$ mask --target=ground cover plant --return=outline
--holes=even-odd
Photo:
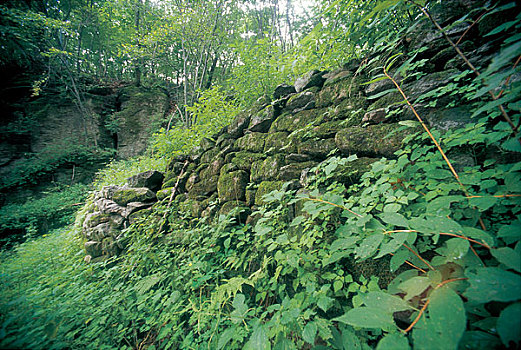
[[[77,225],[27,243],[1,256],[0,292],[6,301],[0,304],[0,347],[32,348],[207,349],[469,349],[520,348],[521,305],[519,291],[521,284],[521,169],[519,136],[521,83],[512,78],[519,72],[518,64],[521,20],[519,16],[509,24],[492,28],[492,34],[511,29],[494,59],[476,75],[471,67],[448,78],[447,85],[416,98],[428,107],[417,111],[401,82],[422,78],[429,64],[415,53],[393,53],[397,39],[377,49],[366,63],[374,77],[366,83],[388,80],[394,85],[380,94],[400,93],[400,101],[414,117],[401,122],[402,128],[413,130],[391,159],[380,159],[353,185],[341,180],[340,169],[358,158],[334,154],[311,171],[306,188],[297,192],[289,184],[264,196],[264,204],[251,215],[258,219],[250,224],[243,224],[237,211],[210,221],[192,217],[175,201],[164,200],[123,232],[128,239],[126,254],[100,263],[85,265],[79,230],[85,213],[79,212]],[[429,107],[442,103],[470,104],[471,123],[444,131],[430,127],[423,119]],[[385,9],[408,4],[429,16],[429,10],[409,2],[387,1]],[[517,5],[510,3],[486,11],[507,11]]]

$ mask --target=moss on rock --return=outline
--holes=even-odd
[[[337,148],[337,146],[334,139],[333,138],[329,139],[311,139],[298,143],[298,153],[302,154],[306,154],[311,156],[315,158],[323,159],[329,154]]]
[[[252,182],[256,182],[276,179],[280,168],[285,165],[285,159],[283,155],[277,154],[272,156],[271,156],[262,161],[258,161],[253,163],[251,169],[251,174],[250,179]]]
[[[122,206],[126,206],[129,202],[146,202],[154,200],[156,197],[154,193],[149,189],[144,187],[142,188],[123,188],[118,190],[113,194],[112,199],[113,201]]]
[[[218,192],[219,199],[223,201],[238,200],[245,200],[245,192],[249,179],[249,174],[242,170],[238,170],[228,173],[224,173],[219,176],[217,188]]]
[[[413,128],[397,131],[402,127],[398,124],[381,124],[377,125],[372,125],[365,128],[359,127],[352,127],[341,130],[336,134],[335,141],[339,149],[345,154],[357,154],[361,156],[393,157],[394,153],[400,149],[403,139],[408,135],[417,130]],[[394,133],[391,136],[387,137],[390,133]]]
[[[241,152],[234,153],[234,157],[230,160],[232,164],[236,165],[238,169],[248,171],[250,171],[253,162],[265,159],[265,155],[260,153],[254,153],[245,151],[241,151]]]
[[[291,153],[296,152],[296,147],[289,137],[288,139],[289,133],[285,132],[276,132],[268,134],[266,138],[264,148],[264,154],[271,154],[283,152],[287,153]]]
[[[263,196],[275,190],[279,190],[283,187],[284,181],[262,181],[259,185],[255,195],[255,205],[260,206],[264,204]]]
[[[270,129],[270,133],[281,131],[292,132],[303,128],[314,121],[328,111],[325,107],[324,109],[312,109],[299,112],[293,115],[288,113],[286,113],[277,118]]]
[[[265,133],[249,133],[236,140],[235,147],[241,150],[252,152],[262,152],[264,148],[265,141],[266,135]]]

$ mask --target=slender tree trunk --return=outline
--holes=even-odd
[[[138,51],[140,47],[140,20],[141,14],[142,0],[135,0],[135,22],[136,40]],[[142,67],[142,63],[140,58],[135,58],[135,70],[134,83],[138,88],[141,84]]]

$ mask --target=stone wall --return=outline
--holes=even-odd
[[[263,204],[263,196],[289,182],[294,189],[304,187],[309,170],[334,154],[345,156],[356,154],[359,158],[347,166],[339,180],[350,186],[380,157],[393,158],[396,151],[401,149],[404,137],[420,129],[402,127],[400,121],[415,119],[397,90],[385,95],[380,93],[395,87],[390,80],[383,80],[367,84],[374,72],[374,66],[361,67],[360,62],[352,62],[334,71],[312,71],[297,79],[293,85],[279,85],[271,96],[261,97],[251,108],[240,113],[232,123],[210,138],[206,138],[190,155],[179,156],[172,160],[166,172],[161,189],[155,193],[158,201],[167,200],[172,197],[195,218],[226,214],[236,207],[244,208],[242,220],[251,220],[247,216],[255,207]],[[431,128],[442,130],[462,126],[470,121],[470,106],[461,105],[450,95],[441,97],[436,106],[427,106],[428,100],[421,102],[418,98],[424,94],[447,85],[452,77],[467,69],[461,59],[442,36],[434,30],[429,21],[425,20],[404,38],[402,51],[427,47],[416,59],[427,59],[426,63],[416,70],[424,76],[416,80],[398,78],[404,91]],[[461,46],[474,61],[485,67],[498,49],[498,43],[493,40],[484,41],[481,34],[489,30],[484,22],[467,32]],[[444,23],[468,12],[475,4],[464,0],[447,3],[433,12],[434,17]],[[466,30],[468,26],[457,26],[450,29],[449,36],[456,41]],[[469,155],[462,154],[459,159],[463,165],[473,161]],[[99,251],[100,255],[110,255],[109,251]]]

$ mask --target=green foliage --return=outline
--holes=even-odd
[[[217,132],[230,123],[233,118],[238,114],[239,108],[235,100],[229,99],[217,85],[209,90],[202,91],[199,101],[192,106],[187,108],[193,122],[192,126],[188,128],[181,124],[175,125],[169,130],[161,129],[158,133],[154,134],[151,148],[156,157],[160,158],[171,157],[176,155],[190,152],[194,147],[198,146],[200,141],[205,137],[210,137]]]
[[[60,142],[46,148],[37,154],[29,155],[24,159],[16,164],[0,181],[0,189],[6,190],[18,186],[24,186],[30,184],[34,185],[43,178],[51,174],[61,167],[68,166],[72,167],[77,165],[87,169],[92,168],[101,163],[108,161],[113,154],[113,150],[101,150],[89,147],[65,139]]]
[[[21,204],[11,204],[5,205],[0,208],[0,232],[18,231],[30,234],[41,233],[46,233],[55,228],[69,225],[73,222],[78,205],[82,205],[86,197],[88,188],[86,185],[76,184],[76,185],[64,187],[59,187],[47,193],[44,193],[43,197],[38,199],[32,198],[27,199],[25,203]],[[2,240],[10,240],[8,238]]]
[[[501,117],[497,101],[488,100],[482,92],[483,82],[464,72],[452,77],[448,86],[422,97],[432,106],[443,97],[456,96],[460,104],[470,104],[475,118],[461,128],[431,132],[460,174],[455,178],[443,157],[423,130],[407,137],[405,146],[390,159],[380,159],[351,187],[334,181],[336,171],[357,157],[331,158],[314,169],[307,191],[299,194],[285,186],[264,196],[264,204],[252,215],[258,219],[248,226],[235,222],[235,212],[211,222],[188,220],[179,203],[156,204],[148,216],[139,219],[123,232],[128,242],[126,254],[112,261],[87,265],[81,263],[80,246],[74,231],[62,231],[22,245],[14,252],[2,255],[0,347],[59,348],[179,348],[256,349],[285,348],[379,349],[440,348],[445,349],[519,347],[520,286],[521,164],[510,126]],[[213,90],[194,113],[200,121],[229,120],[227,103],[220,92]],[[485,77],[488,85],[505,88],[501,98],[506,112],[516,125],[520,121],[518,84],[496,82],[492,73]],[[518,40],[509,38],[489,70],[497,73],[510,68]],[[158,155],[181,152],[192,141],[180,143],[166,134],[156,142]],[[424,62],[415,61],[413,52],[398,69],[406,79],[419,80]],[[382,1],[378,9],[392,9],[402,1]],[[215,130],[205,124],[197,137]],[[461,154],[472,154],[471,160],[459,163]],[[402,128],[417,127],[417,122],[402,122]],[[383,54],[374,61],[375,66],[392,54]],[[342,1],[334,1],[331,6],[348,5]]]

